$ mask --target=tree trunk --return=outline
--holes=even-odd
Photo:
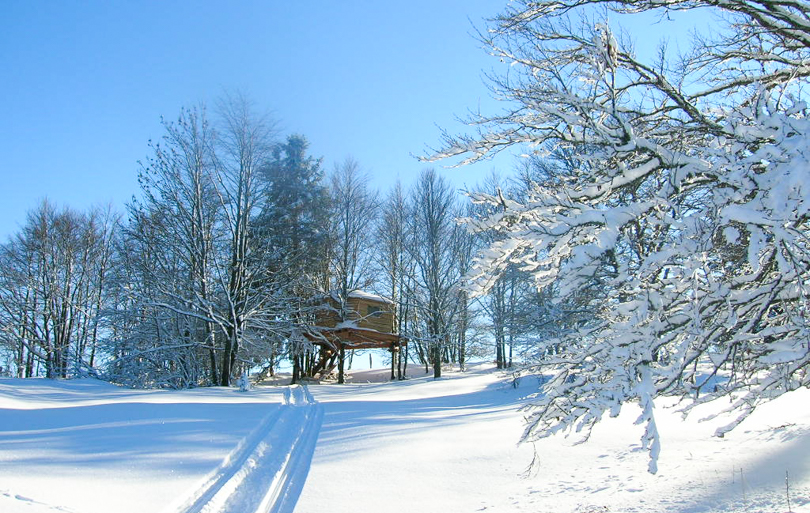
[[[434,379],[441,378],[441,368],[442,364],[441,351],[439,344],[434,344],[434,347],[432,348],[433,358],[433,369]]]
[[[212,384],[218,384],[218,379],[217,366],[215,349],[213,337],[212,336],[211,345],[209,349],[210,369],[211,373],[210,379]]]
[[[234,352],[236,341],[236,333],[235,328],[232,328],[233,331],[229,335],[225,342],[224,350],[221,361],[220,380],[220,386],[230,386],[230,377],[231,377]]]
[[[405,346],[405,353],[403,358],[403,362],[401,379],[405,379],[407,376],[407,368],[409,353],[409,344],[408,344],[406,345]]]
[[[392,343],[390,351],[391,353],[391,371],[390,380],[392,381],[396,379],[396,372],[395,374],[396,366],[396,347],[394,343]]]
[[[300,380],[300,367],[299,358],[297,354],[293,354],[293,362],[292,377],[291,384],[297,384]]]

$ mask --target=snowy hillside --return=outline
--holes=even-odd
[[[398,383],[379,382],[385,371],[354,373],[353,384],[300,387],[260,387],[245,393],[232,389],[201,389],[181,392],[128,390],[95,381],[0,380],[0,512],[147,513],[294,511],[300,513],[401,511],[635,512],[788,511],[787,471],[791,511],[810,511],[810,394],[805,389],[767,405],[725,438],[711,438],[714,428],[726,419],[700,424],[696,415],[683,424],[675,413],[659,405],[658,418],[664,443],[657,476],[646,473],[646,453],[639,448],[640,427],[632,424],[639,412],[628,406],[619,418],[604,421],[587,444],[574,445],[574,439],[550,438],[534,446],[515,444],[522,430],[522,418],[517,409],[537,385],[533,378],[523,378],[516,390],[502,374],[482,366],[464,374],[452,372],[439,381],[421,377]],[[536,449],[542,463],[538,474],[523,476]]]

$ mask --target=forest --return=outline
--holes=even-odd
[[[323,169],[322,158],[309,155],[306,136],[279,134],[277,122],[239,95],[220,100],[212,116],[204,105],[182,110],[175,120],[162,123],[165,130],[137,171],[140,189],[123,213],[106,207],[83,212],[44,201],[30,211],[22,229],[1,247],[0,260],[0,313],[3,366],[9,376],[61,378],[95,376],[131,386],[180,388],[229,384],[248,371],[272,374],[281,366],[292,367],[294,378],[308,377],[320,348],[305,336],[327,297],[335,299],[337,312],[345,317],[348,297],[356,291],[372,292],[395,301],[395,331],[410,340],[401,366],[409,362],[439,373],[443,362],[463,365],[467,359],[496,356],[499,367],[511,367],[518,342],[528,331],[517,325],[528,304],[541,298],[516,272],[504,277],[486,299],[473,302],[462,285],[476,253],[492,236],[472,234],[459,220],[486,210],[473,204],[433,168],[426,168],[408,191],[398,184],[384,194],[370,187],[371,179],[357,160],[347,158],[329,170]],[[508,186],[517,194],[530,183],[529,174]],[[486,186],[494,193],[501,185],[494,175]]]

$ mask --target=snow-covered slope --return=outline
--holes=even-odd
[[[254,394],[245,394],[233,389],[204,389],[180,392],[160,391],[132,391],[94,380],[66,381],[0,379],[0,512],[39,512],[112,513],[176,511],[206,484],[233,469],[226,460],[239,458],[247,443],[255,446],[269,421],[280,413],[284,400],[284,389],[270,389]]]
[[[587,444],[574,445],[574,439],[552,438],[533,445],[517,445],[523,421],[517,409],[536,387],[536,379],[524,377],[515,389],[507,378],[488,367],[477,367],[466,373],[450,372],[438,382],[424,376],[397,383],[384,382],[385,371],[355,373],[349,385],[312,385],[308,388],[260,387],[244,394],[234,389],[210,389],[179,392],[126,390],[96,381],[0,380],[0,512],[149,513],[292,511],[299,513],[403,511],[633,512],[788,511],[787,471],[791,511],[810,512],[810,392],[801,390],[764,407],[724,439],[710,437],[715,427],[728,419],[699,424],[697,415],[683,423],[674,411],[660,404],[656,412],[664,444],[656,476],[646,473],[646,455],[638,445],[642,427],[632,425],[639,411],[629,405],[617,419],[606,419]],[[535,475],[523,476],[536,451],[542,465]]]
[[[396,383],[356,384],[339,387],[322,385],[309,388],[325,410],[324,422],[309,478],[296,510],[300,513],[324,512],[324,503],[330,512],[393,511],[475,511],[496,506],[510,510],[528,484],[519,477],[531,460],[531,446],[515,446],[521,431],[521,417],[516,411],[522,394],[503,381],[497,373],[474,371],[465,376],[456,373],[437,381],[427,377]]]
[[[708,410],[699,410],[685,422],[670,406],[658,405],[657,417],[664,443],[657,476],[647,473],[647,452],[641,450],[639,441],[643,428],[633,424],[641,410],[630,404],[617,419],[605,419],[587,443],[578,445],[576,436],[547,439],[533,445],[515,445],[522,430],[522,416],[516,410],[537,387],[536,379],[523,377],[517,390],[498,372],[479,368],[465,374],[449,373],[437,383],[427,377],[402,383],[310,387],[326,412],[310,475],[296,511],[302,513],[320,512],[326,503],[331,512],[371,512],[391,509],[411,511],[639,512],[788,511],[785,477],[788,471],[792,512],[810,511],[810,408],[810,391],[803,390],[765,406],[726,438],[711,437],[716,427],[729,421],[723,417],[712,423],[697,422]],[[534,475],[524,476],[536,450],[541,465]]]

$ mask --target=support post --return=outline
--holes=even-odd
[[[338,372],[338,384],[344,384],[345,380],[344,373],[345,351],[344,345],[342,341],[339,341]]]
[[[400,380],[404,379],[403,370],[403,352],[402,341],[398,342],[397,361],[397,369],[398,379]]]
[[[390,351],[391,353],[391,373],[390,380],[394,381],[396,377],[395,374],[396,355],[397,355],[396,347],[395,343],[391,343]]]

